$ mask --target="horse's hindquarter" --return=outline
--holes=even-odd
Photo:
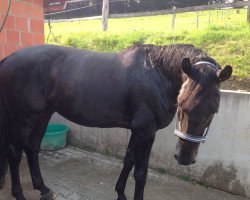
[[[9,109],[10,115],[17,120],[21,121],[28,116],[34,115],[43,111],[46,107],[46,100],[47,86],[49,81],[46,75],[45,71],[48,71],[48,67],[51,62],[44,53],[39,47],[30,47],[25,49],[18,51],[7,57],[0,67],[0,95],[3,96],[6,102]]]
[[[126,89],[126,85],[124,85],[124,79],[125,73],[119,64],[119,61],[114,59],[116,54],[108,53],[99,53],[77,50],[79,49],[67,48],[49,45],[30,47],[15,53],[8,57],[4,63],[0,67],[0,94],[7,100],[10,111],[17,120],[22,120],[22,118],[43,112],[48,106],[70,120],[86,126],[107,127],[118,126],[127,127],[129,122],[128,110],[125,103]]]

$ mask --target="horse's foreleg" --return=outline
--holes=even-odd
[[[125,188],[128,177],[128,176],[134,165],[135,161],[135,151],[136,143],[135,136],[132,132],[127,150],[124,160],[124,163],[123,168],[120,175],[116,185],[115,189],[118,194],[118,199],[116,200],[126,200],[126,197],[124,193]]]
[[[143,200],[144,188],[144,187],[146,183],[148,167],[149,158],[151,150],[155,137],[155,131],[147,131],[137,135],[141,137],[137,139],[137,142],[135,154],[135,166],[134,173],[135,183],[136,181],[135,189],[134,200]]]
[[[19,169],[20,161],[21,163],[22,153],[23,149],[15,145],[11,144],[10,143],[8,154],[8,160],[11,174],[12,188],[12,195],[18,200],[25,200],[25,198],[23,195],[21,184],[20,182]]]

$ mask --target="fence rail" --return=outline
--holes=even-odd
[[[192,12],[208,10],[214,10],[226,8],[241,8],[246,6],[250,6],[250,1],[243,1],[243,2],[225,3],[208,5],[200,6],[196,6],[183,8],[179,8],[171,10],[163,10],[148,12],[127,13],[125,14],[112,14],[108,17],[113,18],[124,18],[131,17],[150,16],[157,15],[172,14],[177,13]]]
[[[208,5],[200,6],[196,6],[183,8],[179,8],[172,10],[163,10],[147,12],[126,13],[120,14],[111,14],[110,13],[109,18],[126,18],[133,17],[150,16],[159,15],[172,14],[179,13],[192,12],[210,10],[216,10],[226,8],[241,8],[246,6],[250,6],[250,1],[242,1],[244,2],[225,3]],[[77,21],[83,19],[99,19],[103,16],[93,16],[91,17],[76,18],[68,19],[55,19],[57,20],[50,19],[51,22],[55,22],[72,21]],[[53,13],[45,15],[49,16],[56,13]],[[248,9],[249,14],[250,13],[250,9]],[[46,23],[49,20],[45,20]],[[66,11],[65,11],[63,12],[68,12]],[[248,18],[250,21],[249,17]]]
[[[250,1],[244,1],[246,2],[241,2],[226,4],[219,4],[213,5],[199,6],[169,10],[149,12],[132,13],[122,14],[115,14],[109,15],[109,18],[124,18],[146,16],[150,17],[156,15],[163,15],[165,19],[165,24],[159,25],[163,28],[160,28],[161,31],[178,30],[184,31],[196,28],[204,28],[210,25],[218,24],[225,25],[235,23],[247,22],[246,21],[249,11],[249,7]],[[54,20],[50,20],[50,22],[66,22],[77,21],[86,20],[101,19],[101,16],[93,16],[95,17],[80,18],[66,19]],[[133,27],[132,30],[142,30],[142,26],[138,27]],[[247,5],[248,5],[248,9],[239,9]],[[240,8],[238,9],[224,9],[226,8]],[[150,23],[159,23],[154,20]],[[112,23],[108,23],[111,25],[109,26],[112,30]],[[146,17],[143,23],[145,23]]]
[[[219,25],[217,24],[225,25],[234,23],[238,24],[244,21],[241,19],[245,17],[242,16],[246,16],[248,10],[244,9],[226,9],[228,10],[207,11],[197,11],[192,14],[193,15],[186,16],[183,12],[183,14],[176,15],[175,13],[173,14],[168,14],[167,17],[168,18],[167,22],[168,26],[167,30],[170,30],[170,25],[168,24],[172,23],[172,30],[179,29],[186,30],[196,28],[203,28],[210,25]]]

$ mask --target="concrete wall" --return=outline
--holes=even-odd
[[[215,116],[210,128],[206,144],[201,144],[196,164],[186,167],[178,165],[173,157],[177,138],[174,134],[174,121],[166,128],[158,131],[151,155],[150,162],[151,167],[165,169],[168,173],[190,177],[202,183],[207,186],[211,186],[225,191],[244,196],[250,197],[250,93],[244,93],[229,91],[222,91],[222,95],[219,113]],[[68,142],[74,145],[106,153],[120,156],[124,156],[130,133],[128,130],[118,128],[110,129],[88,128],[74,124],[64,119],[58,115],[54,115],[51,122],[66,123],[71,127]]]

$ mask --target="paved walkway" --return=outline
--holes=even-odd
[[[55,152],[42,152],[40,156],[40,165],[44,179],[47,184],[57,195],[57,200],[116,200],[116,195],[114,188],[122,166],[120,161],[115,159],[98,154],[85,151],[71,147],[67,147],[63,149]],[[246,200],[247,198],[236,196],[217,190],[203,187],[203,186],[189,182],[182,181],[178,178],[168,175],[163,175],[150,170],[145,191],[145,200]],[[33,190],[26,160],[24,158],[21,164],[21,177],[24,193],[28,200],[39,200],[39,192]],[[10,177],[8,174],[4,190],[0,191],[0,200],[11,200],[13,199],[10,194]],[[131,174],[127,184],[126,193],[129,200],[133,200],[134,182]]]

